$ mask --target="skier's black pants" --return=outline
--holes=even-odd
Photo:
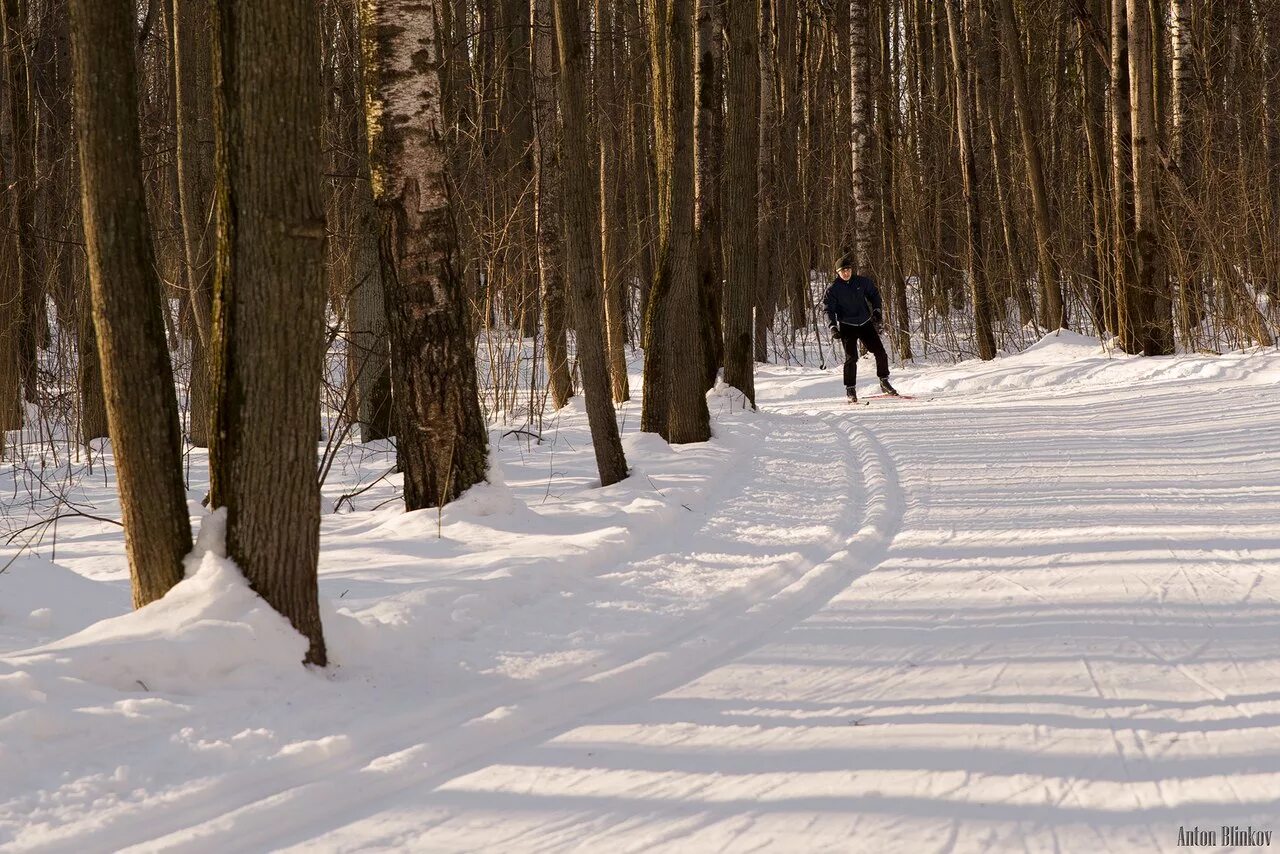
[[[841,340],[846,356],[843,368],[844,382],[847,389],[853,388],[856,384],[858,352],[858,342],[863,343],[868,351],[875,355],[877,376],[882,379],[889,377],[888,355],[873,323],[867,323],[859,325],[840,324]]]

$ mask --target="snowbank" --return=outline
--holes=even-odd
[[[252,590],[237,567],[224,556],[221,512],[206,516],[195,551],[187,560],[187,576],[161,599],[138,610],[101,621],[60,640],[3,659],[4,665],[36,678],[46,695],[57,695],[56,682],[73,681],[92,683],[124,692],[197,693],[266,682],[297,666],[306,652],[306,640]]]

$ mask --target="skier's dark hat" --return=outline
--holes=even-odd
[[[837,271],[844,269],[854,269],[853,259],[849,256],[843,256],[838,261],[836,267]]]

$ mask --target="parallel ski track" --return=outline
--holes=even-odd
[[[80,853],[101,845],[101,851],[260,850],[300,843],[364,816],[369,807],[412,787],[432,788],[491,763],[491,758],[568,728],[587,715],[665,693],[762,645],[820,609],[853,580],[880,563],[902,522],[904,498],[892,458],[869,429],[846,421],[839,413],[811,413],[804,421],[788,419],[794,429],[817,428],[826,436],[825,449],[839,449],[850,496],[821,554],[817,546],[763,583],[723,596],[704,618],[675,634],[653,639],[648,650],[630,659],[592,663],[543,684],[527,697],[468,695],[424,721],[422,712],[399,713],[360,730],[362,734],[377,732],[375,747],[307,765],[305,782],[291,781],[298,769],[267,769],[256,775],[249,771],[166,798],[160,808],[146,805],[102,823],[88,846],[74,827],[66,840]],[[413,761],[393,775],[361,774],[369,765],[410,755]],[[742,475],[728,478],[712,491],[721,499],[751,480]],[[656,548],[635,558],[636,562],[662,552]]]

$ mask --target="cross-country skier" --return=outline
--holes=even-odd
[[[870,277],[853,275],[853,265],[847,257],[839,261],[838,275],[826,291],[824,303],[833,339],[840,341],[846,353],[843,371],[846,394],[850,403],[857,403],[856,384],[858,342],[863,343],[874,356],[881,390],[884,394],[897,397],[898,393],[889,382],[889,367],[887,354],[879,335],[882,318],[882,299],[877,287]]]

